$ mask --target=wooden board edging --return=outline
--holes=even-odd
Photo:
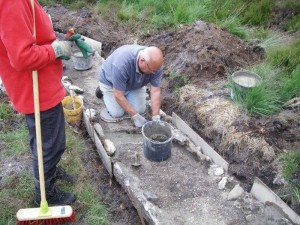
[[[210,157],[213,161],[215,163],[220,166],[224,168],[225,171],[229,171],[228,170],[229,165],[227,161],[220,156],[212,147],[208,145],[208,143],[201,138],[193,129],[180,118],[177,114],[173,112],[172,115],[172,123],[182,132],[186,135],[194,142],[196,146],[200,146],[202,150],[203,154],[204,154]]]
[[[98,153],[104,165],[111,177],[113,177],[113,166],[112,162],[110,158],[107,154],[103,146],[99,137],[98,137],[97,133],[94,128],[84,110],[83,113],[83,119],[86,129],[88,132],[88,133],[95,145]]]
[[[296,225],[300,225],[300,216],[289,207],[285,202],[268,187],[258,178],[256,177],[254,181],[254,183],[251,189],[251,194],[258,200],[264,203],[272,203],[276,205],[285,215],[292,223]]]

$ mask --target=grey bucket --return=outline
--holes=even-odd
[[[171,156],[172,141],[173,137],[172,127],[167,122],[161,121],[151,121],[146,123],[145,123],[142,128],[143,142],[143,151],[146,158],[152,161],[158,162],[166,160]]]
[[[75,52],[72,56],[73,60],[73,64],[75,69],[81,71],[90,69],[92,66],[92,56],[90,53],[87,58],[84,58],[82,53],[80,52]]]
[[[242,95],[242,96],[248,91],[252,88],[253,88],[257,86],[261,83],[262,80],[260,76],[255,73],[248,71],[244,70],[240,70],[233,73],[231,77],[233,82],[234,86],[233,88],[237,89]],[[231,89],[231,98],[233,99],[235,98],[235,94],[233,89]]]

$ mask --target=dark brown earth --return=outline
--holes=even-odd
[[[59,6],[44,9],[51,15],[55,30],[64,34],[68,28],[72,27],[79,16],[81,16],[75,28],[77,32],[101,42],[103,46],[102,56],[106,58],[112,51],[121,45],[135,43],[147,45],[155,45],[161,48],[165,56],[165,64],[164,77],[162,86],[163,92],[162,108],[168,115],[175,111],[216,150],[230,163],[229,171],[241,181],[245,189],[249,191],[255,176],[259,177],[272,188],[276,188],[272,182],[278,169],[273,157],[289,149],[299,149],[300,143],[300,132],[299,107],[288,107],[281,113],[267,118],[250,116],[240,114],[229,122],[229,127],[235,130],[233,134],[242,133],[240,143],[235,143],[228,139],[231,135],[224,135],[222,129],[209,130],[210,121],[213,116],[219,117],[220,110],[231,111],[231,104],[224,103],[220,104],[219,112],[208,111],[212,115],[204,115],[200,108],[216,96],[229,99],[230,90],[226,87],[226,82],[232,72],[253,64],[264,58],[264,50],[257,46],[251,46],[218,26],[199,21],[189,26],[182,26],[177,29],[166,30],[151,34],[145,34],[129,28],[117,22],[112,18],[103,18],[94,15],[86,10],[72,11],[58,5]],[[261,140],[262,149],[266,148],[270,151],[269,155],[262,150],[253,150],[254,140]],[[276,23],[277,17],[275,17],[274,23],[270,23],[270,28],[276,24],[283,28],[283,23]],[[100,191],[107,188],[107,183],[101,184],[100,179],[99,187]],[[120,198],[126,198],[119,187]],[[96,175],[91,172],[92,179],[99,179]],[[110,194],[104,192],[104,198],[109,198]],[[119,214],[119,208],[114,213]],[[133,206],[128,206],[129,210]]]

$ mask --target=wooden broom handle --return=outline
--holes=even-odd
[[[46,201],[45,186],[44,170],[43,161],[42,141],[41,132],[40,108],[39,101],[39,94],[38,77],[38,73],[35,69],[34,71],[32,71],[33,88],[34,102],[35,121],[36,131],[36,142],[37,146],[38,162],[39,178],[41,197],[41,201]],[[34,0],[31,0],[32,9],[33,13],[33,37],[36,38],[35,14],[34,5]]]

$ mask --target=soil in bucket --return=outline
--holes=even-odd
[[[152,161],[158,162],[166,160],[171,156],[171,152],[173,135],[171,126],[167,122],[159,121],[150,121],[145,124],[142,128],[143,142],[143,151],[146,158]]]
[[[77,96],[73,96],[74,100],[74,104],[71,96],[67,96],[63,99],[62,104],[63,108],[65,117],[68,123],[75,125],[79,125],[81,121],[82,117],[82,100]]]

